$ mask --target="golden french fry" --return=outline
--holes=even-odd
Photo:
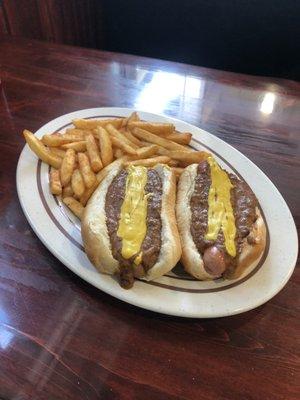
[[[96,176],[96,181],[92,187],[88,189],[87,188],[81,197],[80,198],[80,202],[84,207],[87,203],[89,199],[95,190],[101,182],[114,167],[119,165],[122,164],[130,158],[127,156],[123,156],[123,157],[114,161],[108,165],[103,168]]]
[[[142,147],[136,150],[136,156],[139,160],[140,159],[148,158],[158,153],[159,146],[155,145],[151,145],[146,147]]]
[[[157,156],[157,157],[145,159],[137,160],[133,160],[127,161],[123,164],[126,166],[135,165],[139,165],[147,167],[151,167],[156,165],[157,164],[167,164],[171,161],[170,157],[164,156]]]
[[[94,185],[89,188],[85,189],[85,190],[81,197],[80,198],[80,203],[84,206],[86,205],[90,197],[91,197],[98,185],[97,179],[93,184]],[[104,168],[99,172],[101,173],[105,168]]]
[[[123,134],[128,140],[136,145],[136,146],[141,147],[142,147],[142,142],[133,135],[129,130],[126,129],[122,132]]]
[[[87,135],[92,133],[92,130],[88,129],[82,129],[72,128],[68,128],[65,133],[68,134],[77,135],[81,137],[83,136],[83,137]]]
[[[161,136],[165,136],[169,135],[173,133],[175,129],[175,125],[168,123],[153,123],[138,121],[133,121],[128,124],[129,129],[140,128],[146,130],[154,134]]]
[[[62,159],[58,156],[52,153],[50,153],[44,144],[29,131],[24,129],[23,134],[25,139],[27,143],[31,149],[41,160],[57,169],[59,169],[61,165],[62,161]]]
[[[81,219],[84,208],[82,204],[78,201],[72,197],[67,197],[63,198],[63,201],[72,212],[80,219]]]
[[[185,151],[170,151],[166,152],[165,149],[158,149],[158,154],[162,155],[166,155],[166,154],[171,158],[178,161],[185,163],[188,165],[194,163],[198,163],[203,161],[207,159],[210,155],[210,153],[203,151],[183,152]]]
[[[115,148],[113,151],[114,157],[118,159],[119,158],[123,156],[124,154],[122,150],[118,148]]]
[[[70,184],[65,187],[63,187],[62,192],[62,196],[63,198],[68,197],[72,197],[74,194],[73,190],[71,186],[71,184]]]
[[[77,152],[82,152],[86,151],[86,141],[84,140],[80,140],[80,141],[68,143],[62,145],[61,148],[64,149],[69,149],[69,148],[73,149]]]
[[[86,187],[89,188],[93,186],[96,180],[96,176],[91,168],[90,163],[88,157],[85,153],[78,153],[78,158],[79,168],[81,173]]]
[[[129,154],[134,155],[136,154],[136,150],[125,142],[114,136],[111,136],[111,141],[114,146],[117,147],[125,152]]]
[[[170,167],[177,167],[179,165],[179,161],[173,159],[172,158],[168,164]]]
[[[141,141],[142,145],[142,147],[146,147],[153,146],[153,143],[152,143],[145,141]]]
[[[169,156],[171,150],[166,149],[165,147],[159,146],[157,153],[160,155],[164,155]]]
[[[174,172],[177,179],[179,178],[181,174],[184,170],[184,168],[174,167],[172,167],[172,171]]]
[[[128,119],[128,123],[139,121],[140,121],[140,119],[137,113],[138,112],[133,112]]]
[[[60,195],[62,192],[62,186],[61,184],[59,170],[52,168],[51,167],[50,176],[50,189],[52,194],[56,195]]]
[[[151,143],[156,144],[170,150],[178,151],[179,150],[187,152],[192,152],[192,150],[190,150],[181,145],[164,138],[158,136],[145,130],[138,128],[136,128],[132,131],[135,137],[136,135],[138,138]]]
[[[137,149],[138,147],[137,145],[132,142],[125,136],[110,124],[109,123],[106,127],[106,129],[109,133],[111,136],[116,138],[120,141],[134,149]]]
[[[122,123],[121,127],[125,127],[125,129],[128,125],[130,123],[135,121],[139,121],[140,119],[137,113],[138,112],[133,112],[129,117],[124,119]]]
[[[91,134],[86,137],[86,142],[87,152],[90,162],[92,170],[96,173],[100,171],[103,167],[99,152],[94,136]]]
[[[66,152],[65,157],[64,157],[61,165],[60,172],[61,183],[63,187],[67,186],[70,183],[74,168],[76,160],[75,156],[75,152],[74,149],[68,149]]]
[[[77,135],[65,133],[67,134],[60,134],[44,135],[42,138],[42,143],[50,147],[58,147],[67,143],[72,142],[77,142],[80,140],[84,140],[86,136],[75,134]]]
[[[124,134],[125,129],[123,128],[122,130],[123,132],[120,131],[113,126],[114,125],[108,124],[105,128],[109,133],[112,136],[114,136],[122,140],[129,145],[135,149],[139,147],[136,145],[127,138]]]
[[[95,131],[99,139],[100,153],[102,162],[104,167],[111,163],[113,160],[113,156],[112,145],[110,137],[107,131],[102,127],[98,127]]]
[[[120,128],[122,124],[122,122],[124,118],[113,118],[111,119],[102,119],[98,120],[88,119],[76,119],[72,121],[74,126],[77,128],[82,129],[94,129],[100,126],[104,127],[108,124],[112,125],[116,128]]]
[[[83,194],[85,190],[85,186],[81,173],[79,169],[75,169],[72,175],[71,182],[71,186],[73,190],[75,196],[79,197],[80,198]]]
[[[125,128],[125,130],[128,123],[128,119],[130,118],[124,118],[122,122],[121,127],[119,129]]]
[[[54,147],[48,149],[50,153],[55,154],[57,156],[62,158],[63,159],[65,155],[66,151],[60,148]]]
[[[169,134],[166,138],[170,140],[179,144],[181,144],[186,145],[190,143],[192,136],[192,134],[190,133],[181,133],[175,132],[170,135]]]

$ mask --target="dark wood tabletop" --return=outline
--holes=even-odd
[[[52,255],[32,231],[21,209],[17,196],[15,175],[18,158],[24,144],[21,133],[24,128],[34,131],[50,120],[63,114],[80,109],[105,106],[129,107],[173,116],[205,129],[239,149],[263,170],[279,189],[291,210],[299,230],[300,220],[300,84],[292,81],[242,75],[163,61],[20,39],[1,38],[0,43],[0,75],[2,82],[0,93],[0,399],[28,400],[127,399],[201,399],[260,400],[299,399],[300,387],[300,271],[297,267],[285,288],[270,301],[259,308],[240,315],[216,319],[185,319],[161,315],[128,305],[90,286],[71,272]]]

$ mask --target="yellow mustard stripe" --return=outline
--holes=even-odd
[[[138,265],[141,261],[142,257],[142,253],[139,253],[143,241],[146,235],[147,228],[146,224],[147,214],[147,195],[145,195],[145,188],[147,181],[147,168],[142,166],[130,166],[128,169],[128,173],[126,181],[126,186],[125,197],[121,209],[119,225],[117,234],[122,240],[122,249],[121,254],[127,260],[139,252],[134,263]]]
[[[222,170],[215,160],[211,156],[207,160],[210,166],[211,172],[211,184],[208,197],[208,229],[204,239],[215,241],[221,228],[223,232],[225,247],[229,255],[236,257],[236,247],[235,242],[236,230],[234,214],[230,199],[230,191],[233,186],[226,172]]]

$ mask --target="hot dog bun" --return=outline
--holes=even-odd
[[[209,280],[217,277],[213,274],[209,273],[204,267],[203,255],[198,250],[194,242],[191,232],[191,222],[192,214],[190,205],[191,197],[194,191],[196,177],[198,164],[192,164],[185,169],[181,175],[178,186],[176,212],[178,228],[179,230],[182,248],[182,263],[187,272],[199,280]],[[256,214],[257,218],[250,231],[249,235],[243,240],[240,253],[237,257],[237,267],[231,277],[235,277],[260,256],[265,247],[266,241],[266,229],[265,224],[258,207],[256,207]],[[217,257],[217,262],[221,263],[220,267],[222,272],[222,259]],[[248,236],[251,236],[252,245],[247,241]],[[208,259],[210,254],[205,252]]]
[[[109,235],[106,223],[105,202],[108,189],[113,180],[124,166],[116,165],[103,180],[93,194],[86,207],[82,219],[82,236],[85,250],[90,260],[100,272],[108,274],[118,274],[120,269],[118,261],[113,257]],[[163,275],[172,269],[180,259],[181,253],[180,241],[176,223],[175,214],[176,180],[173,172],[167,167],[159,164],[154,167],[162,181],[161,216],[161,245],[159,255],[156,263],[149,269],[144,277],[147,280],[153,280]]]

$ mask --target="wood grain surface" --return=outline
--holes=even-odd
[[[37,39],[51,42],[88,47],[95,47],[103,45],[102,22],[102,2],[95,0],[2,0],[0,2],[0,32],[8,33],[13,36],[18,36],[30,39]]]
[[[55,117],[78,109],[106,106],[132,107],[177,117],[207,130],[239,149],[262,169],[279,189],[291,209],[299,231],[300,221],[300,84],[296,82],[247,76],[150,59],[44,43],[22,39],[10,39],[3,37],[0,41],[0,69],[2,83],[0,97],[0,398],[24,400],[131,399],[197,399],[260,400],[299,399],[300,365],[300,281],[299,264],[285,288],[272,300],[255,310],[233,317],[211,320],[192,320],[163,316],[127,305],[92,287],[70,272],[47,250],[32,231],[20,207],[16,192],[15,175],[18,158],[24,144],[21,132],[25,127],[33,131]]]

